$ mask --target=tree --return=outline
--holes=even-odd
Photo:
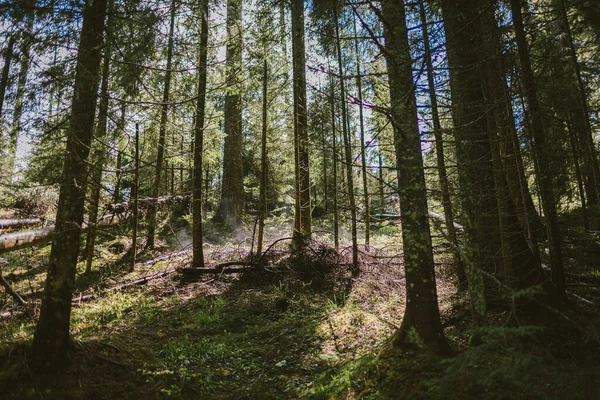
[[[163,165],[166,140],[166,129],[170,97],[170,90],[172,74],[172,66],[174,39],[176,1],[172,0],[170,10],[170,15],[169,36],[167,48],[167,60],[164,83],[159,131],[159,135],[153,191],[153,197],[156,202],[161,194],[161,174],[163,170]],[[157,222],[157,206],[155,201],[148,210],[148,230],[146,248],[154,248]]]
[[[524,89],[524,94],[527,101],[531,132],[533,139],[533,152],[536,163],[536,173],[538,177],[543,208],[546,219],[552,275],[552,281],[557,299],[566,300],[561,241],[561,235],[558,223],[557,211],[553,180],[548,158],[547,146],[541,107],[540,107],[536,84],[536,79],[533,72],[523,21],[521,9],[521,0],[511,0],[511,11],[519,57],[521,70],[521,83]]]
[[[89,153],[92,142],[101,59],[101,51],[107,4],[106,0],[91,0],[86,2],[83,11],[83,21],[78,51],[74,91],[71,109],[71,119],[61,183],[55,231],[49,262],[48,271],[38,324],[35,331],[32,349],[32,353],[35,364],[40,368],[53,368],[66,364],[69,352],[69,326],[72,296],[80,239],[80,233],[83,216]]]
[[[193,224],[193,265],[197,267],[204,267],[202,227],[202,218],[203,184],[202,180],[203,162],[203,151],[205,120],[204,122],[206,99],[208,40],[208,16],[209,11],[208,0],[199,0],[199,15],[201,24],[198,60],[198,74],[196,113],[194,131],[194,149],[193,198],[192,202]]]
[[[402,238],[404,253],[404,266],[406,278],[406,306],[404,318],[395,339],[396,343],[412,342],[421,343],[437,352],[446,354],[451,351],[444,335],[438,309],[436,284],[429,223],[425,182],[412,69],[412,61],[408,39],[404,0],[383,0],[381,12],[386,42],[385,53],[387,62],[391,104],[390,112],[394,133],[394,146],[396,154],[396,166],[398,181],[398,190],[402,215]]]
[[[307,128],[308,122],[307,117],[306,94],[306,61],[304,37],[304,0],[292,0],[292,42],[293,64],[294,122],[294,127],[297,157],[296,169],[297,167],[296,222],[294,233],[296,248],[302,248],[310,241],[311,231],[311,211],[309,157],[309,142]]]
[[[223,158],[223,170],[221,188],[221,197],[219,207],[214,217],[214,221],[220,223],[230,231],[236,228],[241,222],[244,209],[243,162],[242,104],[241,100],[242,80],[242,7],[241,0],[227,0],[227,39],[226,62],[226,82],[227,86],[225,100],[224,124],[226,137],[225,138]]]

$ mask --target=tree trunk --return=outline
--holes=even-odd
[[[370,200],[368,188],[368,177],[366,168],[367,164],[366,157],[366,147],[364,121],[363,106],[361,66],[356,25],[356,18],[354,18],[355,51],[357,76],[357,90],[359,106],[360,145],[361,149],[361,156],[362,178],[364,202],[364,210],[363,217],[365,225],[365,243],[368,249],[370,242]]]
[[[336,129],[335,100],[335,91],[333,75],[332,73],[330,81],[330,98],[332,131],[333,175],[333,216],[334,244],[336,251],[339,249],[339,221],[338,198],[338,172],[337,168],[338,164],[337,136]]]
[[[27,15],[27,28],[22,38],[23,42],[21,46],[21,59],[19,77],[18,75],[17,89],[13,114],[13,120],[9,138],[7,160],[5,171],[7,175],[7,182],[12,183],[14,177],[14,173],[18,140],[21,133],[22,127],[21,119],[23,114],[24,102],[28,74],[30,63],[30,53],[31,41],[33,40],[32,31],[34,20],[33,15]]]
[[[134,179],[132,190],[133,203],[132,222],[133,230],[132,235],[131,258],[128,270],[129,272],[133,272],[135,267],[137,254],[138,223],[139,189],[139,159],[140,161],[139,152],[139,124],[136,123],[135,128],[135,141],[134,160],[135,164]]]
[[[194,267],[204,267],[202,222],[203,181],[203,151],[206,97],[208,41],[208,23],[209,9],[208,0],[199,0],[199,11],[201,22],[200,42],[199,46],[198,65],[197,99],[194,132],[194,153],[193,196],[192,206],[193,220],[193,259],[192,263]]]
[[[521,69],[521,81],[528,106],[529,118],[531,122],[531,132],[533,140],[533,153],[536,160],[539,186],[542,200],[542,205],[547,222],[547,229],[552,275],[552,281],[557,299],[566,300],[565,285],[561,244],[561,235],[558,222],[556,202],[552,177],[549,160],[541,107],[539,103],[535,77],[533,71],[522,17],[520,0],[511,0],[511,9]]]
[[[480,0],[442,0],[442,9],[446,36],[452,105],[462,212],[467,244],[463,253],[470,291],[473,317],[476,324],[483,322],[486,310],[486,289],[494,290],[494,287],[484,287],[483,275],[480,269],[492,275],[496,272],[497,257],[501,252],[499,240],[497,205],[495,197],[495,186],[488,130],[485,116],[487,111],[482,91],[481,70],[485,65],[478,58],[483,46],[479,12]]]
[[[164,153],[166,142],[166,128],[170,97],[170,90],[172,70],[172,64],[174,41],[175,11],[176,7],[176,0],[172,0],[170,12],[170,20],[169,35],[167,51],[167,61],[163,93],[159,131],[159,137],[155,173],[155,180],[153,190],[153,198],[157,200],[161,192],[161,177],[163,170]],[[146,248],[153,249],[155,245],[155,241],[157,222],[157,206],[151,206],[148,213],[148,228]]]
[[[3,106],[8,85],[9,76],[11,63],[12,62],[14,46],[15,42],[14,36],[11,36],[4,52],[4,65],[2,70],[2,74],[0,78],[0,121],[2,120],[3,112]]]
[[[35,331],[32,348],[34,363],[41,370],[48,371],[66,364],[69,352],[69,328],[72,294],[79,250],[81,225],[83,218],[89,150],[92,142],[101,57],[101,51],[107,4],[106,0],[89,0],[83,9],[83,20],[77,62],[71,116],[70,131],[68,137],[61,183],[55,231],[49,262],[48,271],[38,324]]]
[[[226,62],[226,76],[227,88],[225,100],[224,123],[226,137],[224,145],[223,168],[221,196],[219,207],[214,217],[214,221],[220,223],[228,230],[232,231],[241,224],[244,208],[243,162],[242,106],[241,102],[242,70],[242,5],[241,0],[227,0],[227,39]]]
[[[108,14],[106,30],[106,36],[103,61],[101,91],[99,104],[98,119],[95,136],[96,142],[92,144],[94,148],[91,159],[91,198],[89,202],[88,218],[92,228],[88,231],[86,243],[86,268],[85,273],[90,273],[93,261],[96,233],[93,227],[97,220],[98,216],[100,196],[100,192],[102,185],[102,171],[104,167],[107,150],[104,143],[106,139],[109,104],[109,84],[111,49],[111,41],[110,32],[112,19],[112,15],[111,11],[113,7],[111,1],[108,6]]]
[[[454,215],[450,195],[450,190],[446,167],[444,152],[444,147],[441,124],[439,115],[437,95],[436,93],[433,67],[429,37],[428,24],[425,7],[423,0],[419,0],[422,31],[424,44],[425,56],[429,94],[431,105],[431,115],[433,123],[438,174],[442,203],[448,238],[452,247],[452,255],[458,282],[459,288],[467,288],[467,279],[462,260],[460,256],[456,231],[454,224]]]
[[[346,167],[346,172],[348,192],[348,198],[350,209],[352,244],[352,259],[353,267],[352,269],[353,275],[357,275],[359,271],[356,211],[356,206],[354,190],[352,166],[352,153],[348,119],[344,73],[342,62],[342,53],[339,29],[339,19],[338,15],[337,4],[333,5],[336,40],[336,44],[340,85],[342,120],[342,129],[344,145],[344,151]]]
[[[292,0],[292,36],[294,112],[294,131],[297,138],[297,155],[298,177],[297,200],[298,230],[293,231],[295,238],[294,242],[297,249],[304,248],[311,241],[311,209],[310,188],[309,155],[308,123],[306,101],[306,61],[304,37],[304,0]]]
[[[426,191],[415,95],[414,90],[407,94],[407,88],[414,88],[411,59],[403,0],[382,0],[382,11],[386,44],[386,56],[390,89],[391,113],[399,188],[398,190],[402,212],[402,235],[407,296],[405,314],[400,328],[395,337],[395,343],[400,344],[408,342],[426,347],[438,353],[447,354],[452,352],[444,335],[438,308],[436,284],[428,215]]]
[[[589,205],[596,205],[600,204],[600,168],[595,144],[593,139],[594,135],[590,121],[590,115],[587,96],[579,62],[577,56],[575,45],[565,3],[565,0],[554,0],[554,6],[559,16],[560,26],[566,42],[569,52],[569,57],[576,81],[579,101],[579,110],[577,117],[578,122],[582,124],[583,129],[579,130],[582,154],[583,165],[585,172],[585,184],[587,196],[587,201]]]
[[[123,138],[123,134],[125,130],[126,103],[121,104],[121,114],[120,118],[119,123],[115,132],[115,145],[117,153],[116,166],[116,179],[114,191],[113,196],[113,203],[117,203],[121,202],[122,198],[121,193],[121,181],[123,173],[122,168],[122,152],[124,151],[122,143]]]
[[[268,66],[266,57],[266,53],[265,56],[263,68],[263,94],[262,125],[261,152],[261,166],[259,194],[259,211],[258,222],[259,228],[256,254],[260,255],[262,251],[264,230],[266,209],[267,204],[266,197],[267,175],[267,148],[266,144],[267,140],[267,132],[268,128],[267,123],[268,113],[267,115],[268,85]]]

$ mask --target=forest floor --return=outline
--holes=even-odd
[[[443,253],[437,255],[439,300],[445,333],[458,356],[444,359],[412,349],[395,348],[389,340],[400,324],[404,305],[404,282],[393,227],[388,227],[373,238],[377,246],[361,252],[363,262],[359,278],[351,279],[347,265],[348,250],[337,256],[326,246],[316,246],[314,254],[302,260],[290,258],[284,241],[273,248],[267,264],[278,267],[251,273],[209,274],[194,282],[183,279],[178,269],[190,265],[190,252],[178,248],[184,240],[180,234],[175,247],[143,252],[134,273],[122,272],[127,260],[125,239],[107,239],[98,246],[98,263],[90,275],[78,274],[71,321],[74,348],[71,367],[57,376],[52,373],[33,375],[27,366],[27,355],[34,329],[49,247],[6,254],[9,270],[3,268],[6,279],[35,306],[24,313],[2,292],[3,317],[0,321],[0,386],[3,398],[28,399],[297,399],[301,398],[444,399],[513,399],[518,398],[595,399],[600,397],[600,351],[598,339],[600,295],[594,287],[577,287],[579,297],[596,304],[572,304],[551,314],[501,306],[490,310],[489,327],[472,329],[466,296],[457,292]],[[247,252],[247,232],[238,232],[235,240],[208,245],[207,262],[211,265],[242,258]],[[159,273],[167,275],[117,291],[110,289]],[[584,272],[600,275],[596,265]],[[281,234],[274,229],[267,243]],[[528,293],[511,296],[517,302]],[[591,248],[599,247],[596,238]]]

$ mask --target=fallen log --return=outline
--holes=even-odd
[[[52,226],[25,231],[11,233],[3,235],[0,235],[0,254],[35,246],[47,244],[52,241],[55,228],[56,227]],[[117,214],[112,214],[102,217],[95,226],[96,229],[104,229],[116,224],[123,222],[127,219],[127,215]],[[91,227],[87,223],[83,223],[81,229],[81,233],[85,233]]]
[[[137,280],[115,287],[106,289],[100,293],[95,293],[83,296],[80,293],[80,296],[72,299],[72,303],[79,303],[88,301],[93,299],[103,294],[115,292],[135,286],[143,284],[155,279],[164,277],[176,272],[175,267],[166,271],[141,278]]]
[[[37,218],[32,218],[28,219],[0,219],[0,230],[5,229],[17,229],[25,227],[38,225],[43,223],[45,219]]]
[[[18,293],[14,291],[8,282],[6,281],[1,272],[0,273],[0,285],[4,287],[6,291],[15,301],[17,303],[20,305],[25,305],[26,303],[23,299]]]

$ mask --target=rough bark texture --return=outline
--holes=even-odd
[[[298,166],[298,184],[297,207],[299,219],[298,227],[300,231],[294,230],[296,247],[301,248],[310,241],[311,231],[311,209],[309,163],[309,148],[306,90],[306,62],[304,36],[304,0],[292,0],[292,37],[293,71],[294,115],[294,128],[297,138]]]
[[[220,204],[213,221],[220,223],[228,230],[233,230],[241,223],[244,209],[243,160],[242,105],[241,101],[242,79],[242,5],[241,0],[227,0],[227,21],[226,79],[227,85],[225,101],[224,126],[226,136],[224,146],[222,183]]]
[[[5,170],[4,172],[7,176],[6,182],[11,183],[14,177],[14,172],[18,140],[22,130],[22,117],[24,109],[25,94],[30,64],[30,50],[32,38],[31,32],[33,27],[34,20],[33,15],[27,15],[27,28],[24,33],[22,38],[20,70],[17,83],[17,89],[13,114],[13,119],[12,126],[10,131]]]
[[[168,115],[170,93],[172,61],[174,42],[174,36],[175,14],[176,2],[173,0],[171,4],[170,17],[170,23],[168,44],[167,53],[167,61],[163,93],[159,131],[159,138],[155,171],[155,179],[153,189],[153,198],[158,199],[161,192],[161,177],[163,169],[164,152],[166,141],[166,127]],[[155,237],[157,221],[157,205],[152,205],[149,210],[148,215],[148,230],[146,248],[153,248],[155,244]]]
[[[89,150],[92,142],[101,57],[101,50],[107,4],[106,0],[88,0],[83,11],[83,20],[77,62],[69,132],[61,182],[55,232],[49,262],[48,271],[38,324],[35,331],[32,350],[35,363],[38,368],[46,370],[63,365],[68,360],[69,348],[69,326],[71,307],[71,298],[74,284],[80,240],[81,225],[83,217]]]
[[[256,253],[261,254],[262,253],[264,229],[267,205],[266,191],[267,189],[267,149],[268,115],[268,66],[266,56],[265,56],[263,67],[263,88],[262,99],[263,103],[262,108],[262,126],[261,149],[261,166],[259,192],[259,211],[258,222],[259,228]]]
[[[7,89],[10,70],[11,62],[12,62],[15,40],[13,36],[11,36],[4,52],[4,63],[0,80],[0,122],[3,114],[3,108],[5,97],[6,89]]]
[[[193,216],[193,266],[198,267],[204,267],[202,224],[202,206],[203,194],[202,190],[203,170],[203,148],[206,95],[207,73],[208,17],[209,8],[208,4],[208,0],[199,0],[199,11],[201,22],[198,62],[198,76],[196,113],[194,131],[194,164],[192,208]]]
[[[344,152],[346,168],[345,167],[348,192],[348,200],[350,209],[351,227],[352,249],[353,274],[357,274],[359,270],[358,252],[357,229],[356,203],[355,198],[353,177],[352,164],[352,155],[348,116],[347,109],[345,82],[345,75],[342,62],[342,53],[339,28],[340,23],[338,16],[337,4],[334,3],[333,9],[334,13],[334,19],[336,38],[336,42],[338,69],[340,83],[340,87],[342,119],[342,133],[344,145]]]
[[[483,94],[480,69],[484,66],[478,56],[483,46],[481,29],[479,21],[479,9],[481,4],[479,0],[442,0],[442,8],[447,42],[448,62],[450,69],[450,81],[457,162],[458,164],[462,215],[467,241],[463,254],[469,282],[473,316],[476,323],[482,322],[486,308],[486,301],[483,278],[480,268],[492,274],[496,273],[496,262],[503,262],[495,257],[501,254],[494,178],[486,115],[486,107]]]
[[[542,111],[539,102],[535,77],[531,64],[530,56],[521,11],[521,0],[511,0],[511,9],[521,68],[521,82],[527,102],[531,133],[533,140],[533,152],[536,162],[536,172],[538,176],[542,205],[547,222],[547,229],[552,275],[552,281],[557,299],[566,300],[561,241],[561,235],[557,215],[556,200],[554,196],[554,185],[548,155]]]
[[[96,223],[98,216],[102,178],[107,150],[104,143],[107,135],[107,128],[109,105],[109,84],[111,49],[110,36],[112,1],[108,5],[108,14],[106,40],[103,57],[101,90],[99,105],[98,118],[95,137],[96,141],[93,144],[93,151],[91,159],[92,164],[91,179],[91,197],[89,201],[88,217],[89,221],[92,225]],[[86,273],[91,272],[93,260],[96,235],[94,227],[88,230],[86,245]]]
[[[404,2],[396,0],[382,0],[382,9],[384,24],[384,34],[386,41],[386,55],[390,88],[391,112],[394,135],[400,202],[402,213],[402,234],[407,295],[405,315],[396,338],[397,343],[411,343],[427,347],[436,352],[449,354],[450,348],[444,336],[438,308],[434,264],[428,217],[426,189],[422,157],[412,70],[412,62],[408,40],[405,15]],[[411,88],[411,92],[407,92],[407,88]]]
[[[450,189],[445,160],[442,130],[438,107],[437,93],[436,93],[433,67],[429,37],[428,24],[424,2],[419,0],[420,14],[425,54],[425,59],[427,70],[428,87],[431,106],[431,112],[435,142],[436,156],[441,197],[448,238],[452,246],[452,251],[453,261],[456,267],[455,271],[458,278],[459,288],[466,288],[467,284],[467,279],[462,260],[460,256],[456,230],[454,226],[454,215],[450,195]]]

